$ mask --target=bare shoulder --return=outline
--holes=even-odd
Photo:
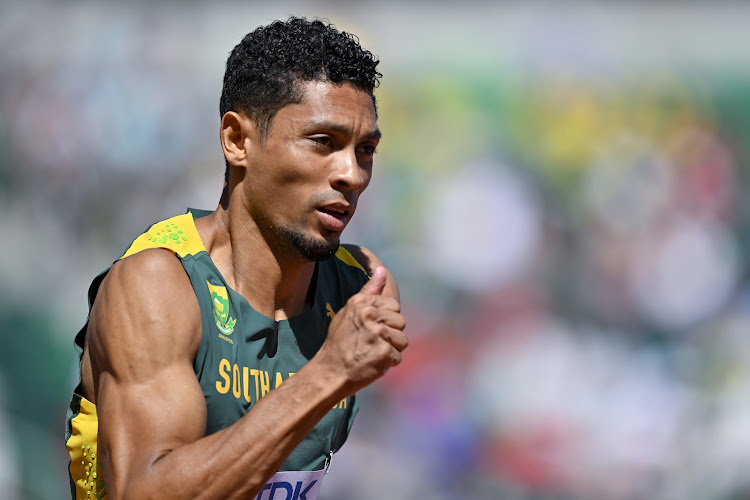
[[[394,298],[400,301],[400,293],[395,279],[390,271],[376,254],[365,247],[352,244],[341,244],[365,269],[369,275],[372,275],[375,269],[381,266],[385,268],[387,273],[386,284],[383,294]]]
[[[92,308],[88,332],[91,361],[95,364],[98,373],[107,372],[137,383],[158,365],[187,362],[191,363],[200,342],[200,309],[190,281],[179,260],[173,253],[162,249],[148,249],[126,258],[114,264],[102,284]]]

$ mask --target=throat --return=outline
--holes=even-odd
[[[287,299],[278,298],[277,304],[280,305],[274,311],[273,317],[275,321],[286,320],[303,313],[313,308],[317,291],[318,273],[319,264],[315,263],[312,275],[308,283],[306,292],[303,297],[299,292],[299,288]],[[304,286],[302,283],[300,286]]]

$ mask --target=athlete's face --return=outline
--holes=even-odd
[[[301,83],[304,96],[301,103],[289,105],[280,109],[273,120],[265,142],[251,150],[248,159],[247,177],[244,183],[248,208],[261,229],[285,249],[307,260],[317,261],[332,256],[338,247],[341,233],[353,215],[359,197],[369,184],[373,165],[373,156],[380,138],[374,106],[370,95],[347,84],[339,86],[326,82],[313,81]]]

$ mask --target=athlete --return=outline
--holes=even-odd
[[[354,37],[320,21],[294,18],[255,29],[236,46],[228,58],[220,105],[220,140],[226,162],[226,182],[218,207],[212,213],[195,210],[155,224],[137,238],[117,261],[94,280],[89,291],[90,317],[76,337],[82,373],[68,412],[66,440],[70,458],[71,493],[76,498],[202,498],[315,499],[330,458],[347,437],[357,407],[354,395],[400,362],[407,343],[397,284],[378,258],[364,247],[340,244],[340,237],[371,177],[374,153],[380,139],[373,91],[379,83],[378,61]]]

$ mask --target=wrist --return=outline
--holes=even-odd
[[[309,389],[320,396],[326,404],[330,403],[332,405],[338,403],[342,399],[350,395],[347,390],[347,379],[340,367],[332,365],[331,363],[325,361],[320,352],[300,369],[293,378],[305,379],[307,383],[311,385]]]

